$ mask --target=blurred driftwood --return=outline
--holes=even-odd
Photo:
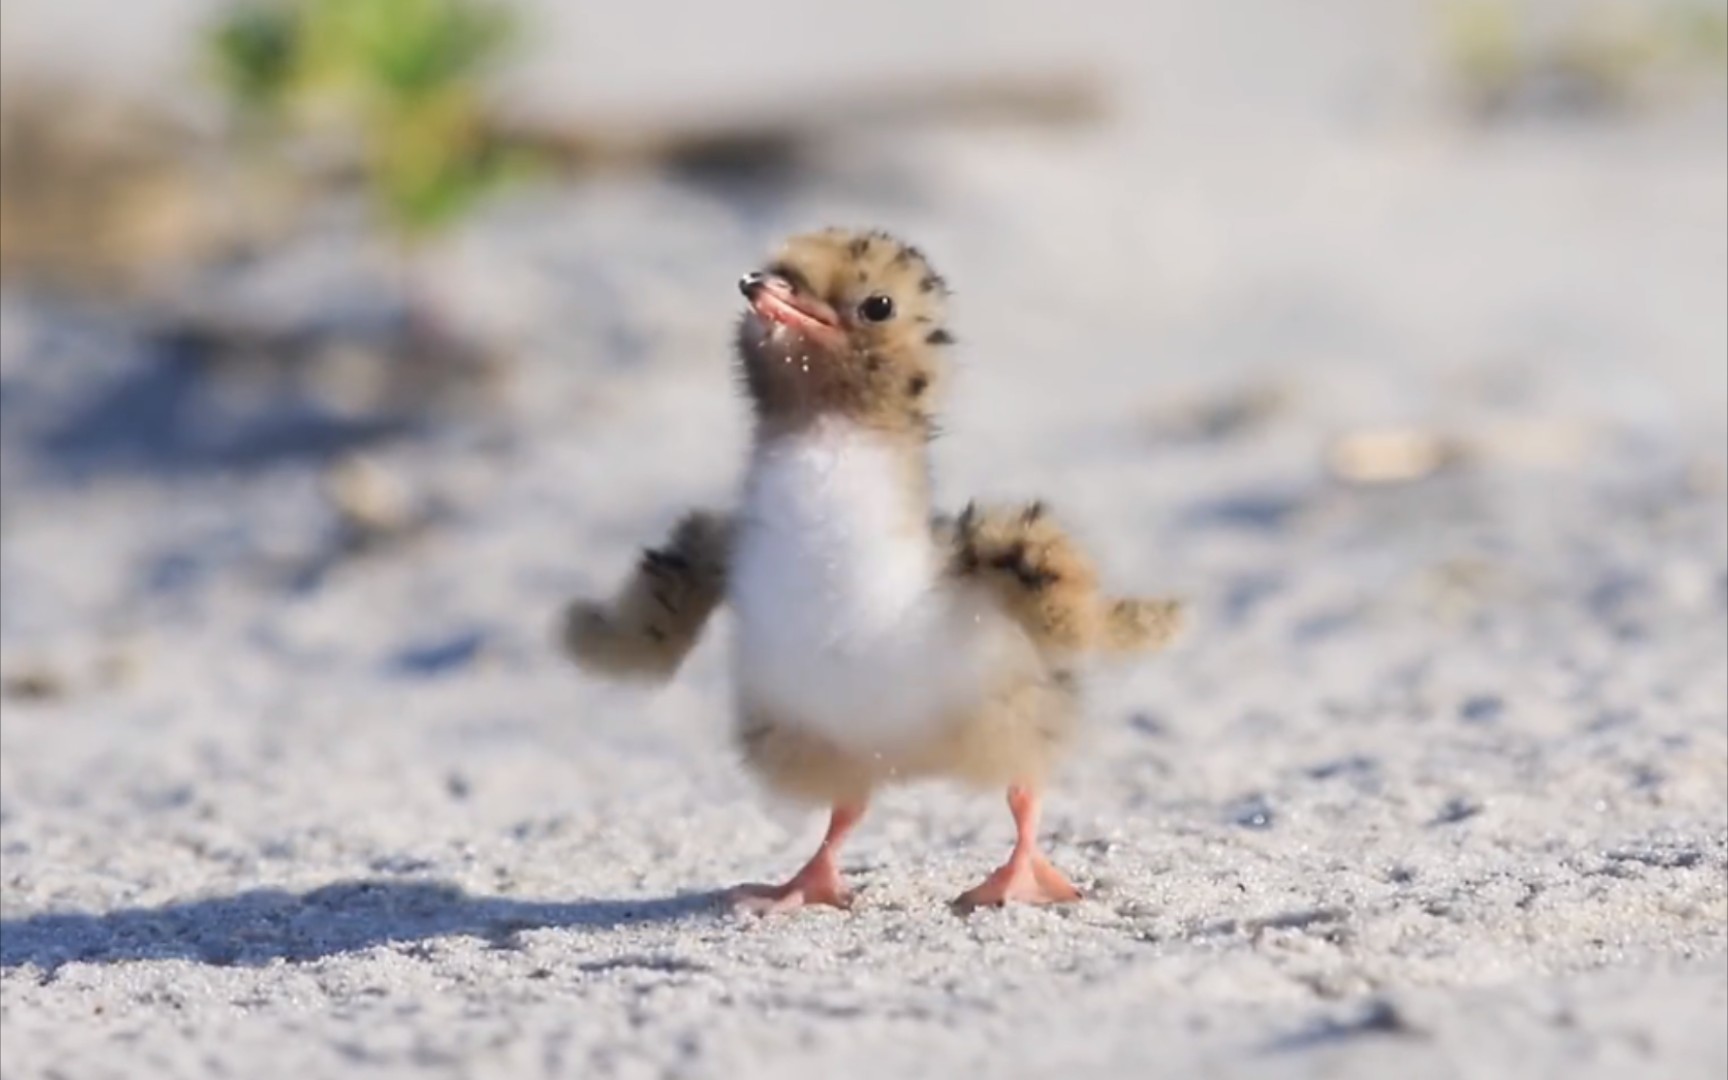
[[[539,151],[545,159],[569,169],[615,166],[648,168],[745,160],[759,156],[788,157],[800,148],[816,148],[881,128],[903,129],[927,126],[976,126],[999,123],[1067,127],[1096,123],[1108,115],[1108,92],[1102,80],[1091,72],[1075,71],[951,79],[935,78],[923,84],[889,86],[881,83],[804,95],[783,109],[766,111],[754,118],[692,124],[666,123],[596,123],[581,127],[561,127],[543,120],[500,120],[495,131],[502,141]]]
[[[170,274],[263,247],[291,228],[309,203],[356,187],[362,171],[341,146],[325,147],[318,161],[285,162],[271,170],[248,164],[224,134],[128,101],[65,85],[13,84],[0,99],[0,274],[8,280],[29,280],[100,292],[127,291]],[[500,146],[523,149],[558,173],[580,175],[591,170],[777,166],[871,129],[1003,123],[1066,126],[1095,122],[1107,113],[1107,87],[1087,72],[1057,72],[861,87],[802,97],[781,109],[749,120],[635,123],[624,121],[561,125],[555,120],[488,117],[486,134]]]

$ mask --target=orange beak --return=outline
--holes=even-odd
[[[817,337],[832,337],[840,332],[840,321],[832,307],[814,298],[800,295],[790,282],[778,275],[753,271],[740,279],[739,287],[754,312],[765,324],[785,327]]]

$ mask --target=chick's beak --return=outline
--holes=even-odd
[[[760,271],[753,271],[743,275],[739,282],[740,290],[747,300],[754,302],[755,298],[766,286],[770,276]]]
[[[740,290],[755,313],[765,324],[786,327],[806,333],[829,335],[839,332],[839,320],[832,307],[818,299],[801,294],[788,279],[777,274],[755,271],[744,275],[739,282]]]

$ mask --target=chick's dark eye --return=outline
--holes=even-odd
[[[862,317],[871,322],[885,322],[894,315],[894,302],[889,296],[882,294],[873,294],[861,303],[858,310]]]

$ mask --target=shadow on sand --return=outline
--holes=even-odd
[[[471,895],[449,883],[376,879],[339,882],[302,893],[269,890],[97,914],[44,914],[0,921],[0,969],[32,965],[50,972],[69,962],[110,963],[141,960],[184,959],[223,966],[262,964],[275,960],[306,961],[381,945],[458,936],[478,937],[503,950],[520,947],[515,935],[528,930],[570,928],[601,930],[683,919],[717,909],[718,894],[697,893],[637,900],[579,900],[548,902]]]
[[[118,371],[94,376],[80,399],[36,436],[32,449],[44,464],[63,474],[86,475],[98,472],[146,472],[166,474],[261,468],[293,460],[323,460],[409,434],[414,428],[409,417],[388,415],[340,416],[293,388],[277,387],[263,400],[239,405],[226,401],[202,358],[189,348],[170,344],[143,351],[137,361]]]

